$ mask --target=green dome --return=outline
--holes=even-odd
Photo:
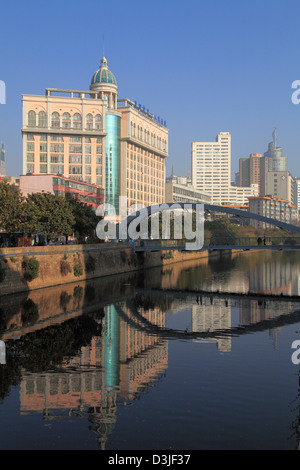
[[[94,74],[91,81],[91,85],[99,84],[103,83],[106,84],[110,84],[117,85],[116,79],[112,72],[108,69],[107,64],[105,57],[103,57],[101,61],[101,65],[100,67]]]

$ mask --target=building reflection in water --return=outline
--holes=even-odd
[[[88,416],[90,427],[97,435],[100,448],[104,449],[107,437],[112,431],[116,421],[117,401],[125,405],[133,401],[150,386],[161,379],[167,368],[168,360],[168,352],[167,341],[132,327],[121,319],[114,305],[105,306],[102,333],[101,337],[94,337],[90,345],[81,349],[80,354],[64,363],[58,371],[39,374],[23,371],[20,392],[20,413],[41,412],[45,420],[53,420],[63,416]],[[147,319],[153,322],[157,321],[157,314],[163,319],[164,314],[156,308],[147,310]]]
[[[41,412],[45,420],[54,420],[62,416],[88,417],[89,429],[96,433],[100,448],[105,449],[107,440],[115,425],[117,417],[117,406],[134,403],[137,398],[164,377],[168,366],[168,337],[154,332],[156,327],[162,333],[168,326],[168,322],[181,312],[185,312],[185,321],[189,320],[190,332],[229,332],[237,325],[252,325],[261,321],[273,319],[282,314],[282,303],[271,300],[252,300],[244,296],[234,299],[209,295],[195,296],[184,292],[185,289],[199,287],[199,277],[184,273],[183,267],[175,266],[176,280],[184,294],[173,295],[171,303],[162,289],[159,297],[154,300],[154,293],[150,299],[136,294],[140,289],[133,289],[126,298],[119,298],[117,302],[107,304],[104,308],[104,316],[97,321],[102,322],[101,336],[94,336],[88,346],[81,347],[80,352],[70,359],[66,359],[57,370],[51,372],[33,373],[23,370],[20,390],[20,413]],[[251,270],[246,282],[246,276],[239,276],[239,287],[243,292],[248,291],[268,293],[277,293],[286,292],[295,294],[299,277],[299,262],[289,268],[284,264],[274,265],[271,258],[263,267],[257,266]],[[220,352],[226,353],[232,349],[232,339],[229,333],[213,337],[193,337],[193,341],[214,342]],[[172,289],[172,267],[168,266],[168,276],[163,277],[160,287]],[[236,292],[236,272],[228,272],[226,290],[231,287]],[[296,304],[284,302],[285,313],[293,312]],[[271,327],[270,332],[276,344],[276,333],[281,330]],[[76,308],[83,307],[77,301]],[[64,305],[65,314],[72,315],[67,311]],[[19,326],[19,335],[23,331]],[[214,285],[218,285],[217,279]]]

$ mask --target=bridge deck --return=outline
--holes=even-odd
[[[286,251],[296,251],[300,249],[300,245],[208,245],[203,247],[197,251],[202,251],[206,250],[210,251],[221,250],[241,250],[245,251],[254,250],[263,250]],[[135,251],[144,252],[170,251],[172,250],[183,251],[188,251],[185,245],[177,246],[179,245],[162,245],[148,244],[144,246],[135,245]]]

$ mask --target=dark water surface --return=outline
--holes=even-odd
[[[292,343],[300,338],[300,253],[260,252],[220,257],[170,265],[162,269],[155,269],[41,290],[28,294],[0,298],[0,339],[5,342],[6,362],[0,365],[0,449],[105,449],[110,450],[297,449],[299,417],[299,365],[292,361]]]

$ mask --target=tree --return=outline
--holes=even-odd
[[[68,200],[75,220],[74,231],[76,233],[81,237],[89,236],[93,236],[97,225],[99,221],[99,217],[96,214],[92,207],[80,201],[78,201],[72,198]]]
[[[24,199],[21,195],[20,191],[16,188],[5,181],[1,179],[0,184],[0,226],[1,230],[8,232],[15,232],[20,230],[20,228],[22,217],[22,206]]]
[[[68,201],[60,196],[49,193],[34,193],[27,196],[27,203],[26,212],[28,219],[32,221],[31,227],[33,232],[43,232],[45,236],[52,237],[55,235],[70,235],[74,232],[75,219],[72,210]]]
[[[14,232],[23,232],[26,227],[27,218],[26,211],[26,204],[25,199],[22,195],[19,189],[3,180],[0,180],[0,229],[9,233]]]

